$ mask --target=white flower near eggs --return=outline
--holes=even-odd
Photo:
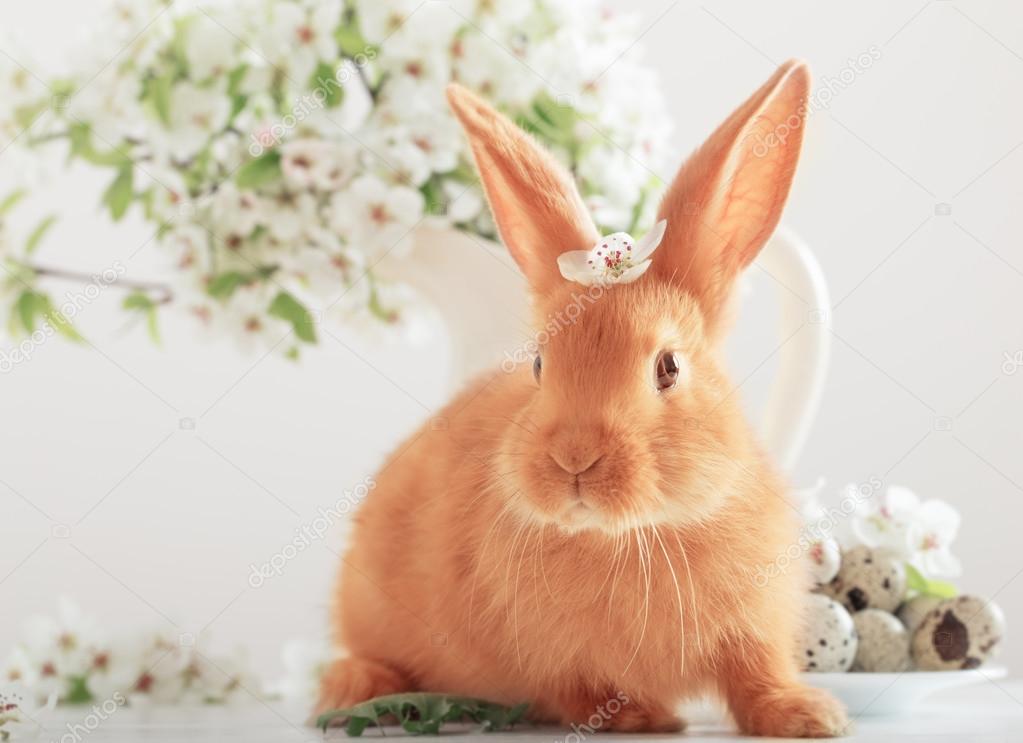
[[[958,577],[962,571],[961,563],[957,557],[951,553],[951,545],[957,535],[960,523],[960,517],[957,511],[948,504],[939,500],[929,500],[920,504],[910,534],[910,544],[916,549],[911,562],[925,577],[942,578],[951,578]]]
[[[884,492],[869,499],[857,498],[856,485],[849,485],[845,490],[855,501],[856,507],[850,522],[851,531],[857,543],[873,548],[886,549],[908,560],[912,553],[909,533],[913,517],[920,501],[913,492],[906,488],[898,486],[891,486]]]
[[[402,185],[393,185],[372,174],[367,174],[354,179],[345,190],[334,195],[329,203],[329,223],[349,244],[371,255],[381,251],[391,250],[409,239],[411,230],[421,219],[424,208],[424,198],[418,190]]]
[[[914,567],[926,578],[949,578],[958,576],[962,570],[959,561],[951,552],[951,545],[957,535],[960,519],[958,512],[948,504],[939,500],[921,501],[914,492],[905,487],[891,486],[885,492],[870,499],[857,499],[855,512],[851,518],[851,531],[855,542],[869,547],[889,550]],[[855,493],[855,486],[849,485],[849,493]]]

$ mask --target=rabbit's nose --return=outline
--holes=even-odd
[[[568,452],[550,452],[549,455],[556,465],[569,474],[575,476],[582,474],[591,469],[602,459],[604,455],[598,452],[570,451]]]

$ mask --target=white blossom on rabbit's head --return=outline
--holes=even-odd
[[[637,243],[628,233],[618,232],[603,237],[589,250],[569,251],[558,256],[559,270],[564,278],[588,286],[602,285],[616,283],[630,283],[644,274],[651,264],[650,256],[660,243],[666,230],[666,220],[661,220]]]

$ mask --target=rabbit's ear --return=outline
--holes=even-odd
[[[790,188],[802,141],[810,79],[807,66],[802,61],[790,61],[781,66],[767,82],[739,107],[683,165],[661,204],[659,218],[667,219],[667,230],[660,252],[653,260],[653,267],[661,277],[677,282],[693,294],[699,302],[712,337],[726,324],[728,300],[737,274],[751,263],[776,227]]]
[[[567,251],[589,249],[600,237],[570,174],[526,133],[476,95],[457,83],[447,87],[447,98],[467,135],[500,236],[523,271],[534,290],[541,294],[562,281],[557,262],[558,255]]]

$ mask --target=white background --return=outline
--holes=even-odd
[[[699,3],[611,0],[611,6],[642,13],[646,56],[659,70],[673,115],[680,153],[692,148],[789,56],[808,59],[820,85],[874,47],[881,57],[810,119],[804,157],[784,221],[814,246],[834,293],[834,357],[819,419],[793,479],[803,485],[825,475],[833,488],[875,476],[953,503],[964,515],[957,553],[964,563],[963,589],[996,597],[1009,616],[1008,663],[1022,668],[1023,589],[1020,526],[1023,469],[1018,431],[1023,405],[1023,374],[1003,373],[1004,354],[1023,349],[1023,268],[1020,169],[1023,164],[1023,7],[1012,2]],[[0,646],[9,645],[27,615],[53,609],[56,595],[67,594],[114,626],[170,624],[220,648],[246,644],[263,672],[275,671],[280,645],[289,637],[323,634],[328,593],[345,531],[340,525],[258,590],[248,587],[249,565],[271,559],[300,528],[375,469],[389,450],[444,402],[448,346],[378,348],[338,331],[298,365],[194,341],[187,323],[164,319],[164,347],[156,349],[139,328],[124,329],[111,291],[76,320],[93,345],[78,348],[52,341],[0,381]],[[113,226],[97,209],[99,180],[86,170],[57,171],[55,182],[32,209],[59,204],[62,218],[41,257],[94,272],[122,260],[133,278],[153,277],[161,265],[158,252],[141,221]],[[66,0],[0,0],[0,23],[44,61],[62,54],[89,18],[93,4]],[[774,329],[766,320],[773,288],[755,275],[733,351],[735,376],[754,410],[773,372]],[[938,203],[951,204],[951,215],[936,215]],[[195,430],[182,429],[181,419],[195,420]]]

